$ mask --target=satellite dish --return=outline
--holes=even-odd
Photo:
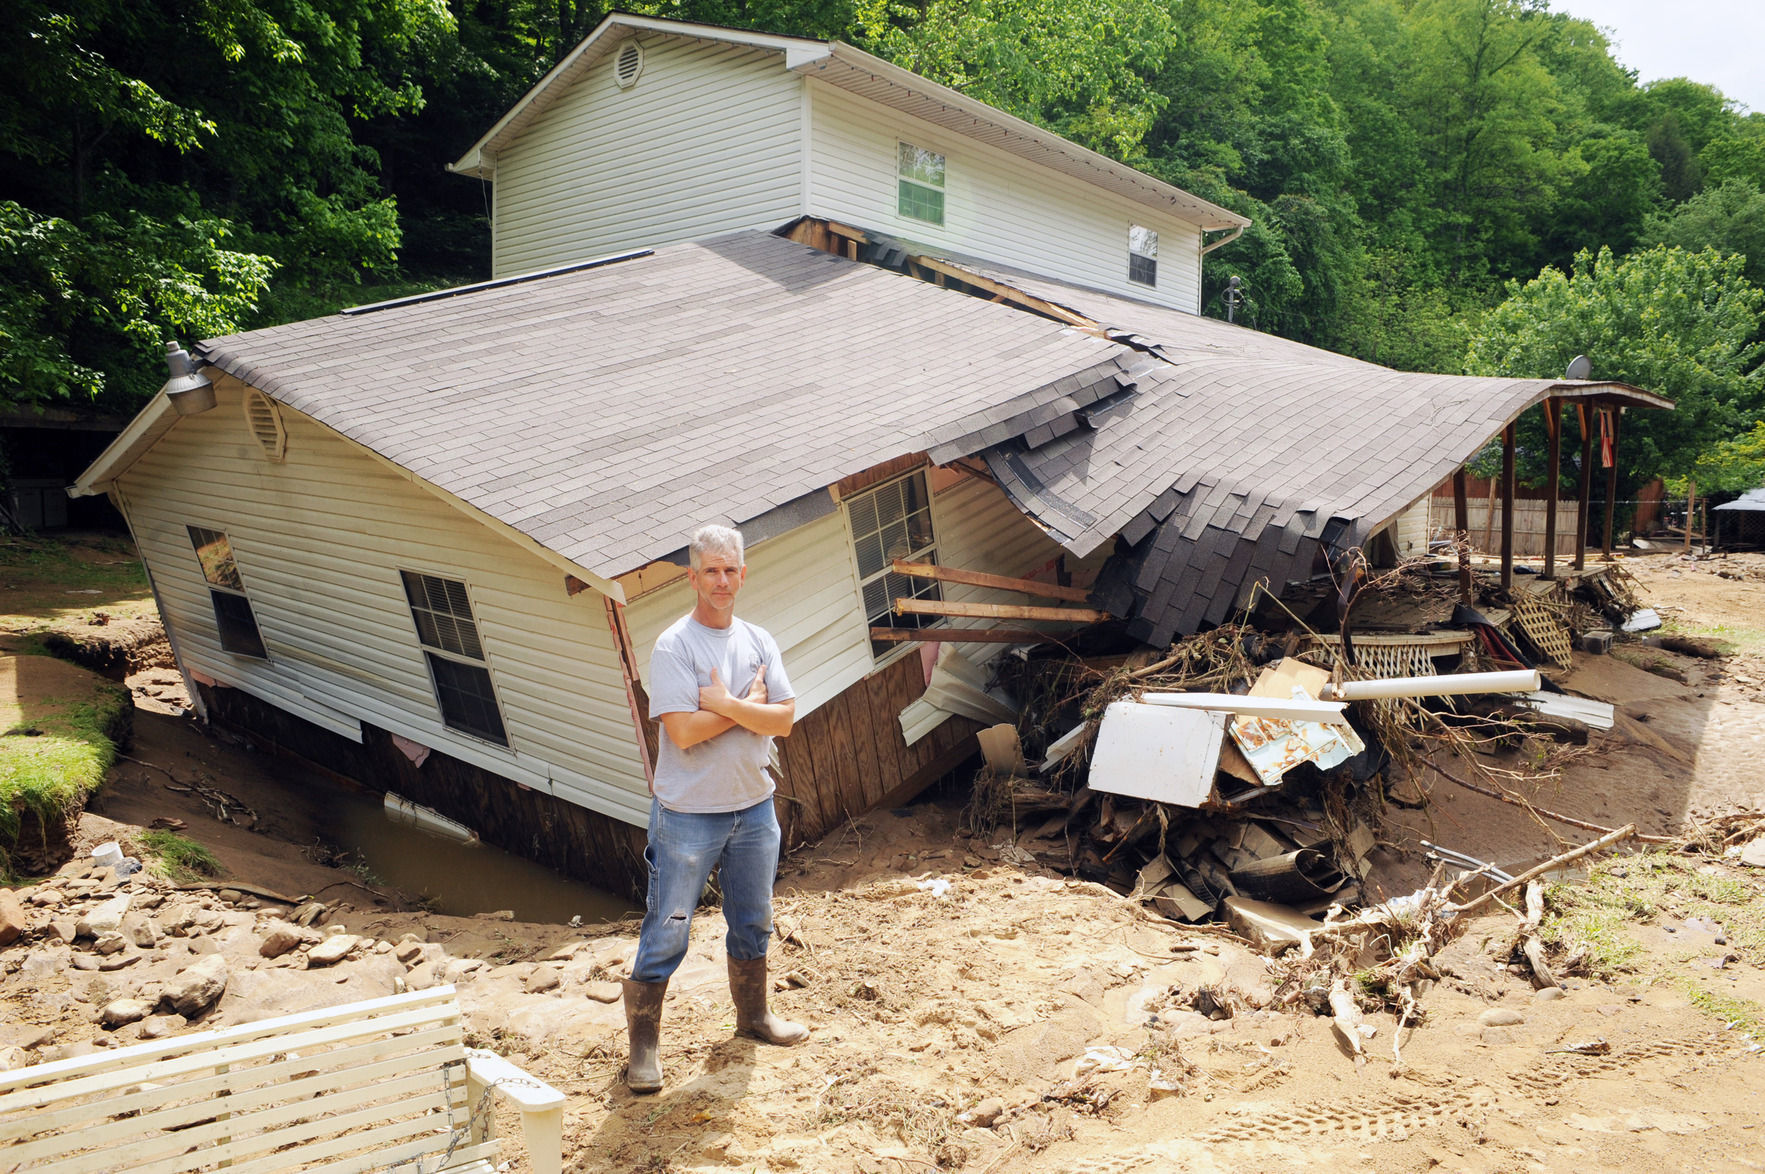
[[[1565,374],[1565,378],[1571,380],[1586,380],[1590,378],[1592,370],[1591,362],[1586,355],[1578,355],[1568,364]]]

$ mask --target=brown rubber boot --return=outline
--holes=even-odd
[[[650,1093],[662,1088],[662,1072],[659,1054],[659,1035],[663,1000],[668,984],[667,980],[657,983],[644,983],[627,979],[623,981],[624,1005],[627,1019],[630,1050],[626,1080],[629,1089],[635,1093]]]
[[[799,1043],[808,1037],[809,1031],[804,1025],[783,1019],[771,1013],[767,1006],[768,984],[767,960],[764,956],[753,960],[739,960],[733,957],[727,958],[730,988],[736,1011],[736,1030],[738,1035],[751,1037],[771,1044],[787,1046]]]

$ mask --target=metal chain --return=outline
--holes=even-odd
[[[463,1068],[467,1063],[466,1059],[446,1061],[441,1067],[444,1103],[446,1107],[449,1144],[434,1167],[427,1167],[419,1155],[394,1163],[388,1171],[397,1171],[408,1166],[415,1174],[439,1174],[447,1169],[453,1155],[463,1140],[490,1121],[492,1093],[504,1086],[538,1089],[545,1087],[542,1083],[528,1076],[508,1076],[487,1082],[476,1106],[471,1108],[462,1127],[456,1127],[451,1092],[455,1082],[449,1075],[449,1068]]]

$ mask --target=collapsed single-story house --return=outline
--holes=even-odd
[[[616,890],[633,889],[656,741],[643,690],[653,638],[690,606],[682,548],[697,523],[727,521],[746,531],[751,571],[740,611],[776,635],[798,695],[798,729],[780,744],[780,818],[796,843],[865,810],[902,800],[971,753],[976,722],[915,706],[927,683],[922,641],[975,638],[959,604],[1024,599],[1023,593],[897,570],[896,561],[1036,582],[1069,601],[1081,594],[1151,645],[1226,619],[1257,583],[1307,577],[1316,559],[1388,531],[1415,545],[1416,504],[1533,404],[1671,405],[1620,384],[1402,374],[1199,316],[1199,261],[1206,232],[1241,227],[1242,219],[847,47],[613,16],[490,133],[461,167],[496,183],[497,279],[207,342],[71,490],[111,495],[133,529],[181,668],[206,716],[463,820],[491,841]],[[783,102],[778,144],[724,139],[765,129],[741,110]],[[630,168],[652,169],[650,220],[622,197]],[[788,192],[769,194],[770,173],[738,184],[739,163],[775,163],[783,150]],[[844,188],[823,183],[828,158],[873,164]],[[701,173],[669,172],[697,143]]]

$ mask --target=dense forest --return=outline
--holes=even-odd
[[[1242,279],[1248,325],[1399,368],[1486,374],[1557,376],[1575,353],[1592,355],[1596,374],[1671,394],[1680,410],[1626,428],[1625,478],[1664,472],[1736,489],[1765,482],[1765,382],[1759,367],[1765,276],[1765,114],[1746,114],[1712,87],[1681,78],[1642,85],[1617,63],[1597,26],[1528,0],[642,0],[627,11],[846,40],[1254,218],[1254,228],[1207,259],[1205,313],[1216,314],[1227,277]],[[592,0],[11,0],[1,13],[0,396],[12,402],[130,412],[163,381],[163,339],[189,340],[328,312],[339,306],[485,277],[489,245],[482,189],[443,170],[608,11]]]

